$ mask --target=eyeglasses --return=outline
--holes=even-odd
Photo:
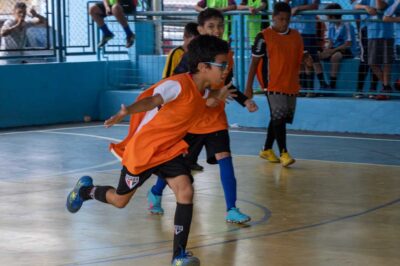
[[[217,67],[218,67],[223,71],[227,69],[228,67],[228,63],[226,62],[221,63],[211,62],[203,62]]]

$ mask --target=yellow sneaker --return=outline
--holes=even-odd
[[[279,163],[280,161],[278,157],[277,157],[272,149],[267,149],[269,150],[261,150],[259,154],[260,157],[272,163]]]
[[[280,161],[282,165],[282,166],[286,167],[294,163],[295,163],[295,159],[291,157],[289,153],[287,152],[283,152],[280,157]]]

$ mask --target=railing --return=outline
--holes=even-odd
[[[40,49],[52,52],[45,57],[56,58],[60,63],[72,57],[77,57],[86,60],[122,60],[127,61],[122,69],[125,73],[122,79],[131,81],[114,82],[110,85],[116,84],[120,87],[129,87],[132,83],[138,86],[143,83],[145,87],[159,78],[147,80],[140,79],[139,59],[145,56],[153,58],[156,65],[152,70],[161,75],[160,62],[154,59],[166,54],[168,50],[180,44],[182,40],[183,26],[189,21],[196,21],[197,12],[161,12],[139,11],[128,16],[129,23],[135,31],[137,36],[136,45],[130,49],[124,48],[124,34],[121,28],[114,18],[107,18],[107,22],[112,30],[116,33],[116,37],[103,49],[99,50],[96,44],[100,38],[101,34],[88,13],[89,6],[95,1],[91,0],[78,1],[72,0],[42,0],[46,8],[45,14],[50,24],[47,30],[47,46]],[[252,41],[248,34],[248,27],[251,17],[247,11],[233,11],[225,14],[230,16],[232,25],[231,46],[235,54],[235,81],[240,89],[244,89],[247,76],[247,71],[251,56],[251,49]],[[352,88],[357,81],[357,72],[356,68],[358,62],[357,56],[353,60],[355,64],[352,68],[342,68],[347,70],[344,81],[349,86],[335,90],[320,90],[316,84],[314,93],[351,95],[356,92]],[[315,11],[305,11],[298,13],[304,15],[332,15],[339,14],[344,15],[343,21],[349,22],[355,25],[355,20],[351,16],[358,14],[367,14],[362,10],[317,10]],[[392,75],[398,75],[398,63],[395,62]],[[313,19],[305,19],[300,22],[311,23],[317,22]],[[328,22],[327,18],[320,18],[318,22]],[[263,12],[262,14],[270,16],[271,12]],[[23,51],[36,51],[39,49],[27,49]],[[329,63],[323,63],[324,67],[329,67]],[[398,92],[390,95],[400,96]],[[344,60],[344,65],[351,64]],[[117,69],[118,64],[111,65]],[[147,64],[154,64],[151,60]]]

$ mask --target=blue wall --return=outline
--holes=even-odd
[[[83,121],[83,116],[88,115],[95,119],[98,117],[98,104],[100,92],[106,89],[106,62],[92,62],[90,63],[65,63],[43,64],[9,65],[1,66],[0,77],[0,128],[71,122]]]

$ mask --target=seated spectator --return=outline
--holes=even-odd
[[[192,22],[188,22],[190,23],[187,23],[184,29],[183,42],[182,46],[179,46],[170,51],[167,58],[165,66],[163,71],[162,78],[166,78],[172,76],[175,69],[181,60],[182,56],[186,51],[187,53],[187,47],[190,42],[194,38],[199,35],[199,33],[197,29],[198,25],[199,24]]]
[[[131,30],[126,19],[125,14],[129,14],[136,11],[135,0],[103,0],[103,2],[99,2],[94,5],[90,7],[89,13],[100,29],[103,33],[103,37],[97,46],[100,48],[105,46],[108,41],[112,39],[114,35],[109,29],[107,25],[104,21],[105,17],[113,15],[122,26],[126,34],[126,48],[130,48],[134,44],[135,38],[135,34]]]
[[[235,0],[215,1],[200,0],[196,5],[195,8],[196,11],[199,12],[203,11],[208,8],[213,8],[218,10],[221,12],[225,12],[235,10],[237,9]],[[223,40],[230,42],[231,28],[231,19],[229,16],[225,16],[224,21],[225,21],[224,30]]]
[[[336,14],[334,15],[328,15],[328,19],[334,21],[330,21],[328,25],[327,38],[327,43],[325,49],[319,53],[320,58],[324,60],[329,60],[331,64],[330,83],[330,89],[336,89],[336,85],[337,75],[339,68],[341,60],[345,58],[350,58],[354,57],[355,49],[356,45],[354,27],[350,23],[341,21],[342,14]],[[342,9],[340,5],[336,3],[327,6],[326,9]]]
[[[14,7],[13,12],[13,18],[6,20],[1,28],[0,33],[1,37],[0,52],[0,56],[11,56],[16,57],[25,55],[24,48],[26,47],[27,39],[27,29],[35,25],[47,25],[47,19],[40,15],[32,8],[30,10],[30,14],[33,19],[31,20],[25,20],[27,13],[27,7],[25,3],[21,2],[17,2]],[[2,62],[3,63],[23,63],[22,59],[9,59]]]
[[[242,0],[240,4],[237,8],[239,10],[249,10],[249,12],[253,15],[249,16],[245,16],[247,17],[247,27],[249,43],[253,44],[256,36],[261,30],[268,27],[270,22],[261,20],[268,20],[268,16],[266,15],[259,15],[259,12],[262,11],[267,10],[268,5],[268,1],[266,0],[253,1],[251,0]]]

